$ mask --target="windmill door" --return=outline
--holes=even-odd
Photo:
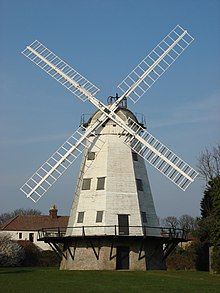
[[[122,214],[120,215],[119,213],[118,218],[118,225],[119,235],[129,235],[129,222],[128,215],[124,214]]]
[[[125,269],[129,269],[129,247],[122,246],[118,246],[117,248],[116,261],[116,270]]]

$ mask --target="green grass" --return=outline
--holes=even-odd
[[[220,292],[220,275],[214,275],[204,272],[178,271],[148,271],[144,272],[140,271],[60,271],[56,268],[0,268],[0,291],[5,293],[28,292],[34,293],[55,292],[53,293],[62,292],[62,293],[69,292],[83,293],[86,292],[142,292],[196,292],[208,292],[206,293]]]

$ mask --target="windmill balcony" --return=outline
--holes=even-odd
[[[38,231],[38,241],[43,241],[51,239],[63,240],[68,238],[81,237],[124,237],[133,237],[137,236],[142,237],[159,237],[169,239],[177,239],[187,241],[187,234],[185,230],[176,228],[157,227],[145,226],[124,226],[113,225],[109,226],[90,226],[68,227],[63,227],[43,228]]]

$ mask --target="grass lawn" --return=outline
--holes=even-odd
[[[211,275],[206,272],[172,271],[148,271],[144,272],[140,271],[60,271],[56,268],[0,268],[0,291],[5,293],[28,292],[36,292],[40,293],[47,292],[63,292],[78,292],[82,293],[87,292],[168,292],[205,292],[209,293],[216,292],[220,293],[220,275]]]

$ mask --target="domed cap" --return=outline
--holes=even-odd
[[[123,121],[127,121],[128,118],[130,118],[136,122],[139,123],[135,115],[128,109],[123,107],[119,107],[116,111],[116,113]],[[90,125],[93,125],[102,115],[103,114],[102,111],[99,110],[95,112],[84,126],[86,127]],[[109,120],[109,119],[105,122],[107,123]]]

